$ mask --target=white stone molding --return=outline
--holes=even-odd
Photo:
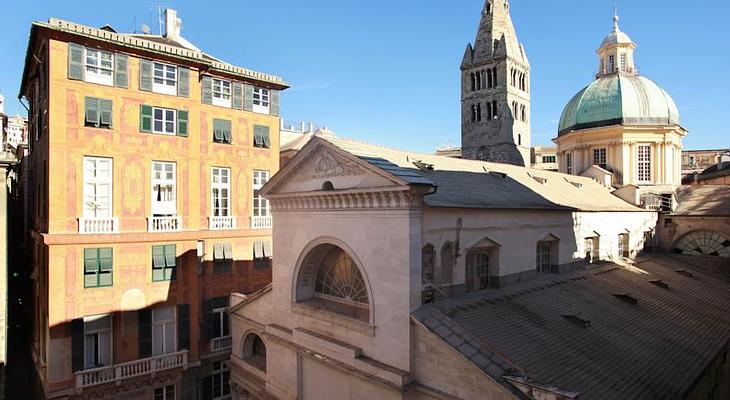
[[[398,191],[358,192],[343,192],[337,193],[317,192],[295,195],[288,197],[275,197],[270,199],[273,211],[318,210],[350,209],[354,210],[369,209],[400,209],[419,208],[423,205],[421,197],[410,191],[400,190]]]

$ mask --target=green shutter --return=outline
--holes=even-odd
[[[153,85],[153,64],[151,60],[140,59],[140,76],[139,89],[142,91],[152,91]]]
[[[243,85],[239,82],[232,82],[232,108],[237,109],[242,109],[243,103]]]
[[[257,147],[263,147],[264,143],[263,140],[262,129],[263,127],[259,125],[254,125],[254,146]]]
[[[188,111],[184,110],[177,110],[177,136],[188,137]]]
[[[140,105],[140,132],[152,132],[152,115],[153,111],[151,106],[147,105]]]
[[[164,247],[165,257],[165,263],[166,267],[175,267],[176,265],[176,245],[167,245]]]
[[[214,142],[223,142],[224,140],[223,127],[223,122],[225,121],[218,119],[214,119],[213,124]]]
[[[189,91],[190,71],[188,68],[182,67],[178,67],[177,95],[181,97],[189,97]]]
[[[84,80],[84,47],[78,44],[74,43],[68,43],[68,78],[75,80]]]
[[[208,76],[204,76],[201,81],[201,97],[202,95],[201,102],[204,104],[212,104],[212,77]]]
[[[86,248],[84,251],[84,269],[85,273],[93,273],[98,270],[97,255],[97,249],[90,249]]]
[[[99,126],[99,116],[100,100],[97,98],[89,97],[85,97],[85,126]]]
[[[114,81],[114,85],[117,87],[128,88],[128,56],[125,54],[115,53],[114,58],[115,64]]]
[[[232,141],[232,124],[230,120],[223,120],[222,123],[222,128],[224,140],[222,140],[226,143],[230,144]]]
[[[267,126],[263,126],[261,127],[262,133],[262,138],[264,145],[265,148],[270,148],[271,146],[270,138],[269,133],[269,127]]]
[[[112,100],[100,99],[99,101],[100,125],[110,127],[113,125],[113,105]]]
[[[153,269],[164,268],[165,266],[165,259],[164,246],[160,245],[153,245],[152,248],[152,265]]]
[[[278,90],[271,90],[270,93],[270,115],[279,116],[280,114],[280,91]]]
[[[253,109],[253,95],[254,87],[251,85],[245,84],[244,87],[244,110],[248,111],[252,111]]]
[[[113,248],[99,248],[98,251],[99,269],[102,271],[111,271],[113,267]]]

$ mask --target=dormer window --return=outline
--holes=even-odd
[[[270,93],[269,89],[255,87],[253,91],[253,111],[258,113],[269,114],[270,110]]]
[[[153,69],[154,73],[153,80],[153,90],[154,92],[172,95],[177,95],[177,67],[171,65],[155,62]]]
[[[105,51],[90,49],[86,48],[85,65],[85,81],[113,86],[113,54]]]

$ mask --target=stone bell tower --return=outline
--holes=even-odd
[[[531,131],[530,124],[530,65],[523,46],[519,42],[510,15],[510,0],[487,0],[483,9],[481,20],[474,45],[468,44],[461,66],[462,140],[462,157],[466,159],[475,159],[526,166],[530,166]]]

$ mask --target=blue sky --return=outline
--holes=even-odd
[[[342,135],[390,146],[430,152],[440,145],[460,145],[459,66],[466,43],[474,40],[483,0],[434,1],[395,0],[346,1],[331,0],[207,1],[89,1],[11,0],[3,5],[4,18],[0,26],[0,91],[6,96],[6,113],[24,112],[16,99],[31,21],[54,16],[93,26],[109,23],[119,31],[129,32],[145,23],[157,30],[155,5],[176,8],[183,21],[182,35],[205,51],[235,64],[280,75],[293,85],[282,97],[282,114],[288,120],[311,120]],[[622,28],[639,46],[635,58],[642,74],[658,82],[672,95],[679,107],[683,124],[690,132],[685,141],[685,149],[730,147],[725,119],[730,112],[730,23],[730,2],[723,0],[692,2],[673,0],[619,1]],[[548,144],[555,134],[562,107],[573,95],[592,80],[597,63],[594,51],[611,28],[614,0],[512,0],[511,12],[520,40],[525,44],[532,67],[532,122],[533,144]]]

